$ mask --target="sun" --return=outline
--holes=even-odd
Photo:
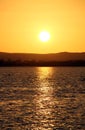
[[[40,33],[39,37],[42,42],[47,42],[50,38],[50,34],[48,32],[44,31]]]

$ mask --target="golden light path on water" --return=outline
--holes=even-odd
[[[37,129],[44,130],[49,129],[47,130],[51,130],[51,127],[52,129],[55,123],[53,119],[54,103],[55,103],[53,97],[53,88],[50,81],[49,77],[50,77],[53,71],[52,72],[52,68],[42,67],[44,68],[38,68],[38,73],[39,87],[38,86],[37,90],[39,94],[35,97],[36,111],[37,119],[38,117],[39,121],[38,123],[39,123],[37,127]]]
[[[6,67],[8,68],[0,68],[0,130],[84,130],[85,128],[85,86],[85,81],[81,81],[85,76],[85,68],[65,67],[35,67],[19,68],[21,67],[14,68],[10,68]]]

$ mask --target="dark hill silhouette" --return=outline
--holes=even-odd
[[[0,66],[85,66],[85,52],[79,53],[72,53],[64,52],[52,54],[39,54],[23,53],[8,53],[0,52]]]
[[[65,52],[50,54],[38,54],[24,53],[8,53],[0,52],[0,59],[6,60],[10,59],[11,60],[21,60],[22,61],[26,60],[30,61],[28,60],[42,61],[61,61],[76,60],[85,60],[85,52],[81,53],[71,53]]]

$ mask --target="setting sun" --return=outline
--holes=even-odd
[[[47,42],[50,38],[50,34],[49,33],[44,31],[45,32],[41,32],[39,36],[40,40],[43,42]]]
[[[0,52],[5,52],[22,53],[37,53],[41,54],[62,52],[85,52],[85,0],[0,0]]]

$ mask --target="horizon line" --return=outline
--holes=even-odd
[[[53,54],[66,53],[85,53],[85,52],[67,52],[69,51],[56,52],[52,53],[54,52],[50,53],[51,52],[47,53],[36,53],[32,52],[34,53],[26,52],[8,52],[0,51],[0,53],[4,53],[13,54],[38,54],[42,55],[49,54]]]

